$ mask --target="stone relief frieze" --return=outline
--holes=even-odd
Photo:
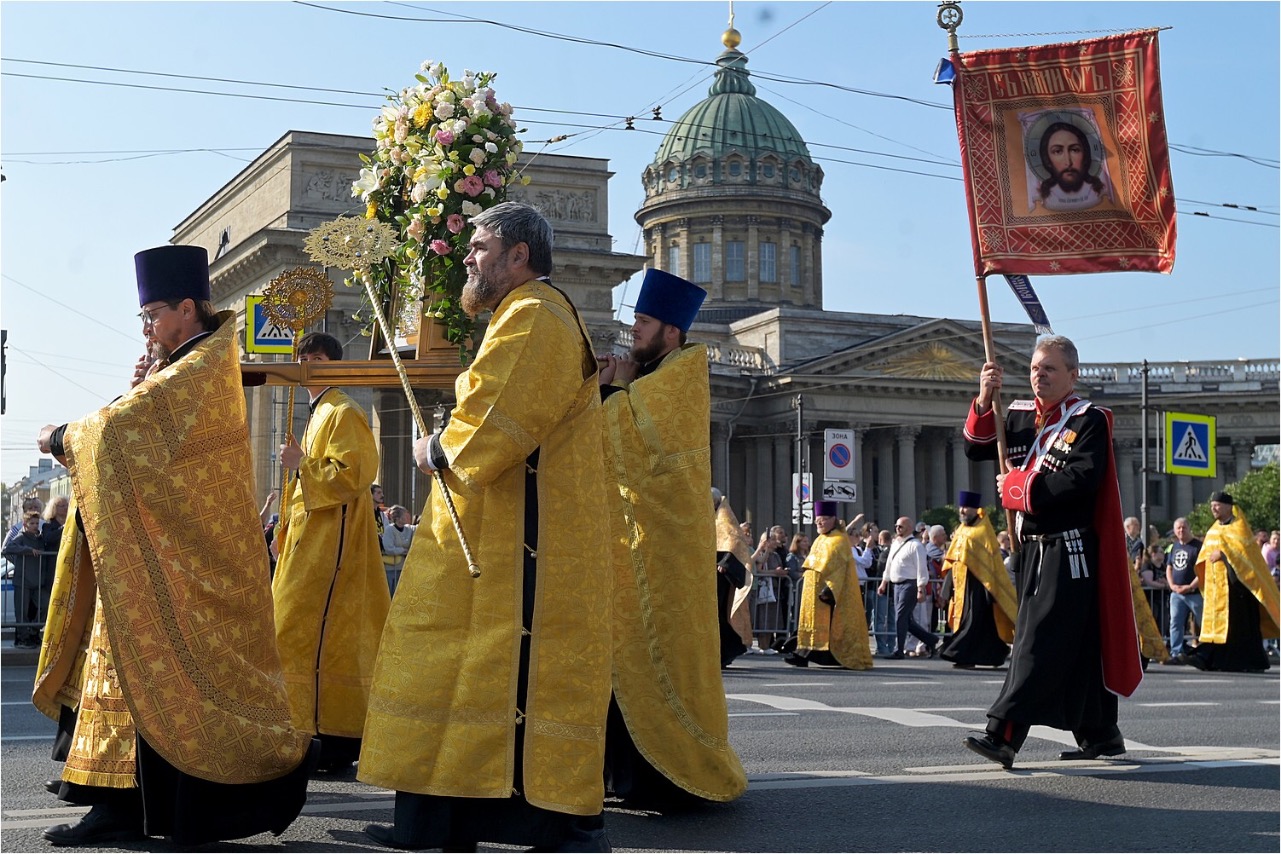
[[[315,172],[305,174],[303,195],[305,199],[311,199],[331,202],[350,203],[352,199],[351,187],[356,176],[330,169],[323,169]]]
[[[527,189],[522,191],[512,191],[511,196],[537,208],[552,221],[589,223],[597,221],[596,194],[592,191],[577,192],[560,189],[547,189],[531,190]]]

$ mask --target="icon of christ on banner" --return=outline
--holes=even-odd
[[[954,90],[957,123],[978,274],[1054,274],[1132,271],[1171,272],[1175,246],[1175,207],[1161,97],[1156,29],[1076,42],[958,53]]]
[[[1100,130],[1090,109],[1054,109],[1020,113],[1016,115],[1021,126],[1027,185],[1027,210],[1030,214],[1040,210],[1051,212],[1084,210],[1094,208],[1102,202],[1115,203],[1107,162],[1108,149],[1102,144]]]

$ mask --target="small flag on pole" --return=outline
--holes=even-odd
[[[1171,272],[1175,255],[1175,208],[1161,98],[1157,30],[1147,30],[1077,42],[960,53],[954,57],[956,115],[974,247],[976,274],[1056,274],[1128,271]]]

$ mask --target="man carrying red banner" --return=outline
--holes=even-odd
[[[1019,601],[1013,652],[1002,691],[988,713],[987,733],[965,738],[965,747],[1009,769],[1033,724],[1071,730],[1080,748],[1059,754],[1064,761],[1122,755],[1126,748],[1117,724],[1118,696],[1130,696],[1142,677],[1129,585],[1116,470],[1113,457],[1111,414],[1074,394],[1079,361],[1075,345],[1062,335],[1039,338],[1032,358],[1030,376],[1035,401],[1013,401],[1006,419],[1008,473],[996,477],[1003,508],[1017,512],[1014,534],[1022,545],[1015,562]],[[990,361],[982,369],[979,392],[965,424],[966,455],[977,461],[997,458],[994,402],[1002,384],[1002,368]]]

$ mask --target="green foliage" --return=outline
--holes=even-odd
[[[1253,471],[1238,482],[1225,486],[1223,490],[1233,496],[1234,504],[1244,515],[1253,530],[1276,530],[1281,527],[1278,523],[1279,517],[1279,495],[1281,491],[1281,470],[1275,461],[1260,469]],[[1208,501],[1193,509],[1187,516],[1190,525],[1197,536],[1203,536],[1213,521]]]
[[[920,521],[932,526],[936,524],[941,525],[948,531],[949,535],[959,524],[959,514],[957,508],[950,504],[941,507],[928,509],[922,512]]]

